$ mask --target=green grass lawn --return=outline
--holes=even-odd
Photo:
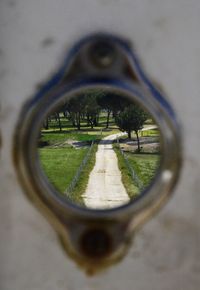
[[[55,148],[57,149],[47,148],[39,149],[39,152],[41,164],[44,171],[49,180],[55,187],[60,193],[64,193],[69,186],[73,179],[82,161],[90,148],[82,149],[76,149],[69,147],[67,148]],[[82,195],[85,191],[87,186],[90,172],[93,168],[95,163],[95,157],[97,149],[98,144],[95,144],[90,152],[90,156],[81,174],[80,178],[73,191],[69,193],[67,197],[75,203],[78,204],[84,205],[83,198],[82,200]]]
[[[132,167],[138,176],[140,180],[141,180],[145,187],[149,184],[155,175],[158,167],[159,166],[160,156],[159,154],[144,154],[146,153],[141,154],[127,153],[126,151],[125,155],[127,158]]]
[[[153,136],[158,137],[160,136],[160,131],[157,129],[152,129],[148,130],[145,130],[140,132],[140,136],[147,137],[155,137]]]
[[[55,149],[49,148],[45,148],[39,149],[39,154],[42,167],[50,182],[62,193],[64,192],[72,180],[86,153],[89,148],[80,149],[76,149],[69,147],[64,148],[59,148]]]

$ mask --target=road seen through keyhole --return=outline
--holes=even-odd
[[[50,182],[60,193],[66,197],[66,200],[83,207],[94,209],[106,209],[119,207],[132,201],[150,184],[154,177],[159,166],[160,158],[160,134],[159,129],[151,115],[138,105],[127,99],[117,95],[95,92],[91,91],[63,103],[63,105],[44,118],[38,141],[38,150],[41,167]]]

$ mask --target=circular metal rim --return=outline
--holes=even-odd
[[[151,207],[156,200],[158,198],[165,194],[169,196],[178,178],[181,164],[181,146],[180,129],[176,119],[169,114],[169,104],[167,101],[167,107],[161,102],[151,93],[146,90],[143,91],[138,87],[130,83],[116,79],[97,79],[87,78],[67,85],[61,88],[61,93],[56,90],[51,93],[36,99],[33,99],[24,107],[25,115],[24,119],[22,114],[17,126],[15,138],[16,166],[26,192],[30,190],[36,195],[45,198],[54,210],[62,210],[62,215],[71,214],[76,216],[94,219],[107,218],[116,218],[123,215],[133,215],[141,211],[146,207]],[[84,89],[98,88],[97,87],[103,88],[111,91],[116,90],[142,104],[154,117],[159,126],[163,140],[163,156],[172,156],[169,158],[164,158],[160,168],[162,172],[159,173],[149,187],[144,190],[140,196],[129,203],[116,208],[103,210],[85,208],[75,205],[58,195],[52,192],[53,188],[49,184],[44,186],[44,176],[40,175],[41,178],[35,181],[34,170],[39,168],[35,165],[38,159],[31,159],[36,156],[33,153],[34,147],[32,143],[36,142],[36,131],[35,128],[40,129],[41,113],[44,119],[44,111],[40,112],[44,104],[49,107],[45,111],[45,115],[52,106],[51,101],[58,102],[63,98],[63,94],[69,96],[77,93]],[[163,174],[170,166],[174,169],[170,180],[167,184],[163,185],[164,180],[161,181]],[[36,191],[32,184],[39,182],[40,189]],[[35,143],[35,151],[37,151],[37,147]],[[34,137],[35,141],[33,142]]]

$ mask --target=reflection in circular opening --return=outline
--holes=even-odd
[[[139,105],[129,99],[114,93],[92,89],[85,92],[65,101],[45,118],[39,135],[38,148],[41,166],[46,175],[53,186],[70,201],[78,205],[93,209],[102,209],[115,208],[128,203],[140,195],[152,182],[158,170],[161,158],[160,151],[160,132],[158,127],[150,114]]]

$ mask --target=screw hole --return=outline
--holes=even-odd
[[[104,231],[106,230],[100,229],[89,229],[91,230],[87,230],[82,236],[80,241],[81,249],[84,255],[85,255],[91,258],[103,258],[110,253],[112,246],[111,238],[107,232]]]
[[[91,47],[89,51],[90,58],[93,64],[98,67],[101,68],[106,68],[112,65],[114,62],[116,58],[116,50],[113,44],[110,43],[105,41],[99,41],[94,44]]]

